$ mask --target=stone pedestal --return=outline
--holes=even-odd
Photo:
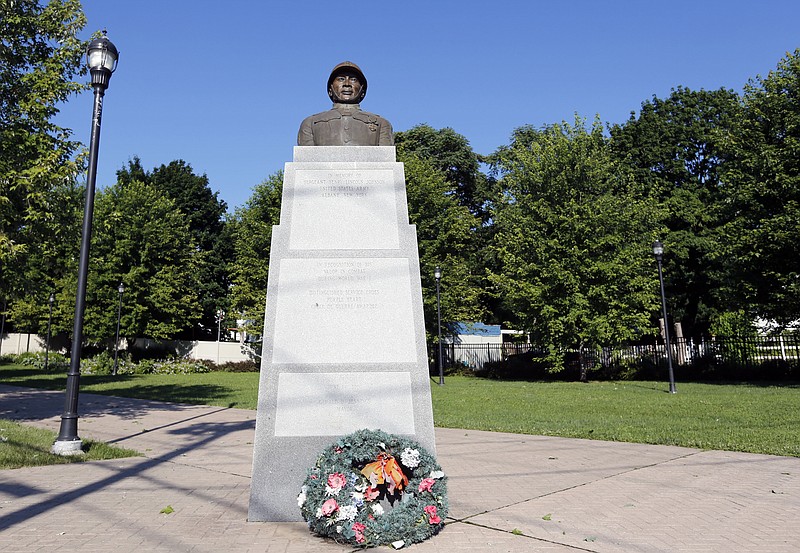
[[[430,387],[425,338],[416,229],[409,225],[403,166],[395,161],[395,147],[294,147],[294,162],[286,163],[280,224],[273,229],[270,261],[249,514],[250,521],[302,521],[296,499],[308,468],[314,464],[317,454],[338,437],[363,428],[377,429],[413,438],[431,452],[435,453]]]

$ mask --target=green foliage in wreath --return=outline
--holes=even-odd
[[[422,541],[436,534],[443,528],[448,509],[445,475],[433,456],[416,442],[377,430],[360,430],[341,438],[321,453],[314,467],[309,470],[297,500],[302,514],[313,532],[340,542],[362,547],[390,545],[396,548]]]

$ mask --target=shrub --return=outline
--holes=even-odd
[[[217,370],[228,372],[260,372],[260,366],[254,360],[243,360],[245,361],[231,362],[233,361],[226,362],[218,366]]]
[[[180,358],[173,358],[169,359],[155,361],[153,360],[143,360],[139,362],[136,372],[143,374],[193,374],[210,372],[210,369],[201,361],[192,359]]]
[[[82,359],[80,365],[80,373],[83,375],[108,375],[112,374],[113,366],[113,357],[106,351],[104,351],[95,356],[87,359]]]
[[[27,352],[19,354],[7,356],[11,361],[22,365],[34,367],[38,370],[45,371],[45,361],[47,356],[47,372],[62,372],[67,370],[69,366],[69,359],[60,353],[51,352],[46,356],[45,352]]]

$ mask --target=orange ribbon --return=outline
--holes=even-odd
[[[408,479],[402,471],[400,466],[392,456],[386,453],[380,453],[375,462],[368,464],[360,471],[370,482],[373,487],[386,483],[389,494],[393,494],[395,490],[402,491],[404,487],[408,485]]]

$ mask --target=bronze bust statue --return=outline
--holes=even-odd
[[[328,79],[328,94],[334,104],[331,110],[312,115],[303,120],[299,130],[297,142],[299,146],[389,146],[394,145],[393,131],[390,122],[376,114],[360,110],[360,102],[365,97],[367,89],[367,81],[363,73],[355,63],[345,61],[334,67]]]

